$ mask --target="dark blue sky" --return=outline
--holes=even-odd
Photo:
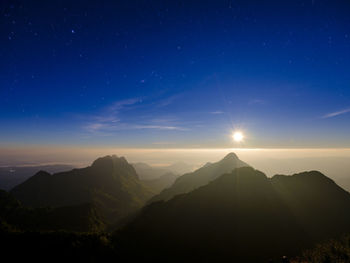
[[[350,147],[350,1],[294,1],[0,1],[0,145],[79,145],[140,147]],[[243,130],[245,141],[238,145],[232,142],[231,133],[235,130]]]

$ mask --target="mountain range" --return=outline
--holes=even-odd
[[[53,174],[52,175],[44,171],[39,172],[21,184],[13,188],[10,192],[13,196],[22,202],[24,206],[35,207],[41,207],[50,206],[54,207],[71,206],[87,203],[93,204],[107,223],[113,223],[128,214],[140,208],[154,193],[150,189],[140,181],[134,168],[128,163],[124,157],[119,157],[115,156],[105,156],[94,161],[91,166],[84,168]]]
[[[29,238],[26,231],[54,231],[61,230],[79,232],[99,232],[110,229],[117,229],[109,235],[94,234],[90,236],[82,235],[69,236],[57,234],[34,235],[43,250],[59,252],[60,247],[66,247],[61,242],[55,250],[54,245],[62,238],[76,242],[91,251],[84,250],[82,257],[88,253],[95,254],[97,262],[106,251],[120,260],[129,262],[137,260],[149,261],[184,262],[266,262],[277,261],[283,256],[294,256],[322,241],[340,236],[345,233],[350,233],[350,193],[344,190],[333,181],[318,171],[311,171],[290,175],[276,175],[270,178],[239,159],[234,153],[230,153],[218,162],[208,163],[195,171],[179,176],[169,173],[152,180],[140,180],[136,170],[124,157],[110,156],[98,158],[89,167],[51,174],[42,170],[14,188],[10,192],[0,191],[0,232],[6,234],[13,244],[21,244],[27,249],[32,246],[23,241]],[[161,191],[170,178],[161,179],[167,176],[176,181]],[[69,253],[75,253],[75,243],[67,246]],[[89,245],[97,243],[101,250],[93,252],[94,248]],[[48,238],[53,242],[48,245],[42,241]]]
[[[221,160],[217,162],[213,163],[208,163],[202,167],[198,169],[193,172],[185,174],[178,178],[176,180],[170,187],[165,189],[159,194],[153,197],[150,201],[150,203],[155,201],[162,200],[168,200],[177,195],[183,193],[187,193],[199,187],[207,184],[221,175],[225,173],[230,172],[237,168],[250,166],[239,159],[236,154],[230,153]]]

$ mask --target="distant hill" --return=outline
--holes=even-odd
[[[181,175],[185,173],[190,172],[194,170],[195,166],[184,162],[177,162],[173,164],[165,166],[157,167],[159,166],[152,166],[146,163],[138,162],[140,163],[134,163],[132,164],[140,178],[140,180],[151,180],[159,178],[163,175],[170,173],[171,173],[175,175]]]
[[[220,176],[208,184],[185,194],[178,195],[168,201],[161,201],[152,203],[143,209],[141,213],[123,229],[114,234],[115,242],[124,246],[125,253],[131,253],[130,249],[139,251],[139,255],[146,259],[165,259],[172,262],[180,261],[185,262],[266,262],[270,259],[297,255],[316,242],[350,231],[350,194],[339,187],[331,180],[319,172],[314,171],[288,176],[279,175],[269,179],[262,173],[250,167],[241,167],[230,173]]]
[[[98,232],[103,231],[105,227],[95,208],[90,204],[84,204],[75,206],[54,208],[26,208],[16,199],[4,190],[0,190],[0,220],[3,224],[7,224],[10,228],[22,231],[24,230],[31,231],[46,231],[61,230],[79,232]]]
[[[181,175],[187,173],[192,172],[196,167],[195,165],[184,162],[177,162],[170,165],[163,167],[166,169],[172,172],[172,173]]]
[[[143,183],[149,187],[155,194],[158,194],[163,190],[171,186],[174,182],[178,176],[172,173],[173,172],[169,172],[164,174],[158,178],[150,180],[143,180]]]
[[[58,164],[56,165],[46,165],[24,166],[6,166],[0,167],[0,189],[4,189],[4,190],[8,191],[17,185],[23,182],[36,173],[41,170],[44,170],[50,173],[54,173],[61,172],[73,169],[74,167],[70,165],[62,165]]]
[[[199,187],[207,184],[211,181],[222,175],[222,174],[230,172],[236,168],[245,167],[250,166],[242,161],[233,153],[230,153],[218,162],[214,163],[208,163],[204,166],[198,169],[193,172],[185,174],[176,179],[172,186],[162,191],[160,194],[153,197],[150,202],[161,200],[168,200],[176,195],[189,192]]]
[[[140,163],[136,163],[132,164],[136,171],[139,176],[140,180],[152,180],[160,178],[161,176],[170,172],[171,171],[161,167],[155,167],[148,165],[149,164],[138,162]]]
[[[36,207],[51,206],[55,207],[81,205],[87,203],[93,204],[106,221],[108,223],[113,223],[129,213],[141,207],[154,193],[140,181],[135,170],[127,161],[124,157],[110,156],[105,156],[94,161],[92,165],[88,167],[55,174],[52,175],[44,171],[39,172],[23,183],[16,187],[10,192],[26,206]]]

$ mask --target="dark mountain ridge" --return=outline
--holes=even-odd
[[[55,173],[70,170],[74,168],[72,165],[66,165],[57,164],[53,165],[44,165],[10,166],[4,166],[0,167],[0,189],[3,189],[7,191],[11,190],[12,188],[26,180],[34,174],[41,170],[47,171],[50,173]]]
[[[276,175],[271,178],[271,183],[278,194],[289,207],[292,212],[296,217],[306,231],[314,240],[327,239],[345,233],[350,232],[350,193],[338,186],[334,181],[318,171],[304,172],[290,176],[280,175]]]
[[[188,193],[178,195],[167,201],[160,201],[152,203],[143,209],[141,213],[123,229],[115,234],[115,239],[123,245],[126,253],[130,252],[128,247],[132,245],[133,249],[140,249],[142,255],[146,258],[153,259],[154,257],[167,258],[171,255],[170,261],[196,261],[213,262],[230,260],[236,262],[266,262],[272,258],[279,258],[285,255],[291,256],[299,254],[302,250],[311,246],[315,243],[350,231],[350,194],[339,187],[331,180],[319,172],[314,171],[288,176],[277,175],[272,178],[268,178],[262,173],[250,167],[243,167],[221,176],[207,184]],[[157,250],[157,255],[151,252]],[[172,252],[176,247],[176,253]]]

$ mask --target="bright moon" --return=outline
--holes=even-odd
[[[244,137],[242,133],[243,132],[234,132],[233,135],[233,140],[236,142],[240,142],[242,141]]]

